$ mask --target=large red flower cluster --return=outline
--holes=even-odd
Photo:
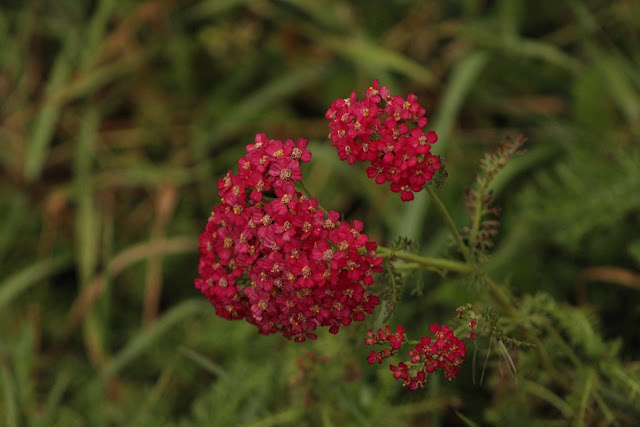
[[[380,301],[364,289],[373,283],[372,273],[382,271],[382,258],[376,256],[377,244],[369,240],[360,221],[340,221],[339,212],[320,210],[316,199],[307,197],[296,191],[294,182],[303,179],[299,162],[309,162],[311,155],[305,139],[280,141],[270,139],[264,134],[257,134],[254,143],[246,147],[247,154],[239,160],[237,175],[229,171],[225,178],[218,180],[218,193],[222,201],[215,206],[200,240],[199,278],[195,279],[195,286],[211,301],[218,315],[228,319],[244,319],[257,326],[262,334],[282,333],[285,337],[298,341],[317,337],[312,332],[319,326],[328,326],[331,333],[337,333],[340,326],[363,320]]]
[[[385,86],[379,87],[379,81],[375,79],[362,101],[357,101],[357,95],[354,91],[349,98],[334,101],[324,117],[330,120],[329,126],[331,130],[329,137],[337,149],[340,159],[352,164],[357,161],[368,161],[367,175],[379,184],[389,182],[392,191],[401,193],[401,200],[406,201],[414,200],[414,192],[421,191],[441,165],[438,155],[430,153],[431,144],[437,142],[437,136],[433,129],[425,132],[424,128],[427,124],[426,110],[417,103],[417,97],[413,94],[409,94],[406,100],[400,96],[393,96]]]

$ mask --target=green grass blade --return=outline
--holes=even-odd
[[[98,247],[101,241],[100,234],[100,222],[99,213],[96,208],[94,198],[94,190],[90,179],[94,154],[94,148],[100,116],[98,110],[94,107],[86,110],[82,120],[77,142],[74,160],[75,177],[74,188],[78,208],[75,217],[75,231],[76,261],[80,280],[81,288],[86,288],[96,267],[98,258]],[[96,311],[92,309],[84,319],[84,336],[86,345],[93,363],[101,363],[105,359],[104,326]]]
[[[4,414],[4,420],[6,427],[18,427],[18,411],[16,401],[17,393],[8,368],[3,365],[0,371],[2,383]]]
[[[42,417],[38,425],[45,426],[51,425],[56,414],[60,409],[60,404],[64,394],[69,388],[71,381],[71,377],[69,373],[65,371],[58,373],[58,374],[52,387],[47,396],[45,405]]]
[[[70,253],[64,253],[42,261],[37,262],[6,279],[0,283],[0,310],[2,310],[9,304],[19,295],[25,292],[31,287],[41,282],[46,278],[59,272],[71,266],[72,261],[72,257]]]
[[[95,108],[90,108],[86,112],[81,123],[82,125],[78,137],[76,152],[74,157],[75,161],[74,167],[75,171],[75,193],[78,206],[75,225],[76,251],[81,283],[85,283],[94,271],[97,260],[97,252],[99,241],[99,220],[94,204],[93,196],[94,192],[91,179],[91,169],[94,156],[94,147],[99,119],[99,115]]]
[[[50,102],[41,109],[33,125],[33,130],[27,151],[24,168],[24,175],[28,181],[32,181],[38,178],[44,166],[45,160],[49,151],[49,144],[52,138],[58,118],[60,114],[60,105],[56,103]],[[75,45],[75,40],[70,34],[65,41],[64,45],[56,57],[46,89],[46,96],[62,90],[73,70],[72,51]]]
[[[521,382],[521,386],[525,392],[529,393],[539,398],[548,403],[558,410],[562,414],[564,418],[569,419],[573,416],[573,410],[570,404],[549,389],[535,382],[526,379]]]
[[[16,237],[20,230],[20,224],[25,218],[26,200],[24,196],[20,195],[13,197],[6,195],[5,196],[9,205],[10,205],[0,217],[0,265],[3,265],[2,261],[10,246]]]
[[[381,46],[371,41],[359,38],[352,38],[332,36],[323,33],[317,37],[319,43],[324,45],[343,56],[351,62],[373,69],[377,70],[381,68],[397,72],[410,77],[426,87],[433,87],[437,82],[436,76],[422,65],[415,61],[395,51]]]
[[[104,38],[108,28],[111,19],[113,18],[112,13],[117,2],[113,0],[100,0],[96,10],[87,28],[86,41],[83,45],[84,49],[82,63],[83,68],[88,68],[100,52],[100,45]]]
[[[453,129],[459,113],[466,97],[472,89],[476,80],[489,62],[490,56],[486,51],[475,51],[470,53],[457,64],[452,72],[450,80],[444,90],[443,98],[433,122],[432,127],[438,135],[438,141],[435,146],[441,154],[446,153],[446,147],[450,140]]]
[[[460,412],[458,411],[454,411],[464,424],[470,427],[479,427],[479,425],[469,418],[464,415]]]
[[[209,133],[222,139],[237,131],[266,111],[278,101],[289,95],[294,94],[303,88],[319,80],[326,75],[327,68],[313,64],[288,73],[272,81],[247,97],[224,115],[220,116],[216,110],[215,115],[222,119]]]
[[[173,307],[161,317],[151,326],[147,329],[141,331],[129,341],[125,347],[113,358],[99,377],[94,384],[99,386],[103,384],[110,378],[118,373],[130,363],[152,347],[152,345],[171,329],[187,318],[200,314],[210,309],[210,304],[200,300],[187,300]]]
[[[191,349],[185,347],[181,347],[178,351],[182,354],[193,361],[208,372],[222,379],[227,381],[231,380],[231,377],[224,368],[217,364],[213,362],[205,356]]]
[[[625,68],[621,58],[613,57],[606,55],[601,55],[598,61],[597,61],[602,69],[605,83],[609,89],[608,91],[615,101],[623,114],[630,125],[637,125],[640,121],[640,98],[627,77],[624,72]]]

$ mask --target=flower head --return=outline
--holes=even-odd
[[[215,206],[200,240],[199,278],[194,281],[196,287],[210,300],[218,315],[228,319],[244,319],[257,326],[261,334],[282,333],[285,337],[299,342],[317,336],[312,332],[318,327],[327,326],[333,334],[354,320],[362,321],[380,301],[364,289],[373,283],[371,273],[381,271],[382,258],[375,256],[376,245],[364,233],[361,221],[340,221],[339,213],[332,211],[326,213],[318,208],[318,200],[304,196],[295,190],[295,182],[303,179],[300,164],[311,160],[311,154],[304,139],[282,141],[269,139],[265,134],[257,134],[254,143],[246,146],[247,154],[238,161],[238,174],[230,172],[218,182],[218,193],[222,201]]]
[[[422,386],[428,381],[428,374],[434,373],[438,369],[442,369],[446,379],[451,380],[455,378],[460,370],[460,366],[466,354],[465,343],[456,337],[446,325],[432,324],[430,330],[435,337],[423,336],[409,353],[410,359],[395,365],[390,365],[390,369],[393,373],[394,378],[401,380],[409,391],[413,391]],[[387,341],[391,346],[379,352],[371,351],[367,358],[368,364],[381,363],[386,358],[390,357],[397,353],[405,339],[404,328],[398,325],[395,333],[391,333],[390,326],[386,325],[384,330],[379,328],[376,335],[370,329],[365,340],[365,345],[383,344]]]
[[[336,148],[340,159],[352,164],[356,162],[368,162],[367,175],[378,184],[390,182],[391,191],[400,193],[402,201],[414,200],[414,193],[421,191],[434,174],[441,166],[438,156],[430,153],[430,146],[438,140],[435,131],[424,129],[428,122],[425,109],[417,102],[417,97],[413,94],[409,94],[406,99],[396,95],[392,96],[386,87],[379,87],[379,80],[374,80],[372,86],[367,89],[364,99],[357,101],[357,95],[354,91],[349,98],[334,101],[325,116],[329,121],[330,132],[329,137]]]

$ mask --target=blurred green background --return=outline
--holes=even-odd
[[[264,132],[273,139],[308,137],[314,160],[303,170],[306,184],[325,206],[364,221],[368,235],[388,246],[396,236],[409,236],[423,255],[453,255],[448,231],[423,194],[410,204],[365,177],[363,170],[340,162],[329,142],[325,112],[334,99],[365,90],[376,77],[396,94],[416,93],[440,139],[432,148],[443,157],[450,178],[439,194],[460,226],[467,224],[461,194],[473,181],[480,157],[508,135],[525,134],[528,152],[514,160],[495,183],[496,202],[504,208],[501,232],[487,266],[493,277],[510,282],[515,295],[549,293],[561,305],[583,307],[598,334],[617,347],[629,370],[640,372],[640,45],[640,3],[635,0],[603,1],[589,0],[327,1],[319,0],[3,1],[0,8],[0,425],[462,425],[455,411],[480,424],[570,422],[566,412],[533,403],[532,396],[506,378],[499,359],[491,359],[484,384],[472,384],[481,369],[468,363],[455,383],[432,380],[426,390],[408,394],[384,366],[368,367],[363,341],[366,325],[342,329],[337,336],[321,333],[318,341],[296,344],[277,336],[261,337],[250,324],[221,320],[193,286],[198,264],[198,237],[217,198],[216,180],[237,162],[255,133]],[[418,334],[453,317],[455,307],[480,297],[454,279],[425,274],[410,278],[393,322]],[[308,350],[329,360],[310,360]]]

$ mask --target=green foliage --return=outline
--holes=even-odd
[[[0,6],[0,352],[0,426],[139,425],[449,425],[633,425],[640,417],[638,274],[640,267],[640,84],[638,39],[640,8],[636,0],[445,2],[310,0],[78,1],[48,2],[4,1]],[[452,254],[448,231],[425,193],[408,205],[364,176],[364,171],[339,161],[328,141],[324,114],[332,100],[366,88],[375,77],[397,94],[416,93],[440,139],[432,149],[446,160],[447,184],[435,190],[457,224],[466,224],[463,192],[479,171],[482,157],[508,135],[525,134],[528,153],[510,160],[498,176],[475,185],[475,190],[503,208],[499,234],[493,234],[485,201],[473,213],[481,218],[469,229],[484,270],[464,277],[444,266],[410,275],[398,265],[378,281],[387,293],[383,317],[417,332],[453,317],[455,307],[477,296],[478,333],[474,371],[471,356],[455,382],[431,381],[423,391],[407,394],[384,366],[368,366],[362,341],[365,329],[343,328],[338,335],[321,334],[318,341],[296,345],[279,337],[259,337],[251,325],[219,319],[195,289],[198,236],[216,199],[216,180],[232,167],[257,131],[276,138],[308,137],[314,158],[305,171],[305,183],[325,207],[362,220],[368,236],[388,247],[396,235],[409,236],[422,256]],[[490,290],[489,276],[507,283],[517,312],[503,311]],[[614,268],[615,275],[586,275],[601,265]],[[475,279],[474,294],[461,283]],[[487,257],[488,236],[496,247]]]
[[[403,275],[398,272],[392,263],[387,260],[383,264],[385,269],[382,277],[379,281],[382,286],[383,291],[381,303],[384,308],[383,316],[378,321],[382,324],[387,323],[400,304],[402,292],[405,283]]]
[[[578,251],[587,241],[592,240],[599,234],[631,219],[640,209],[640,171],[637,166],[640,162],[640,151],[637,147],[627,148],[612,147],[612,150],[598,150],[596,156],[580,148],[570,153],[568,159],[555,165],[552,169],[536,174],[532,183],[523,191],[522,198],[523,209],[528,213],[524,219],[530,226],[538,228],[557,244],[572,252]]]

